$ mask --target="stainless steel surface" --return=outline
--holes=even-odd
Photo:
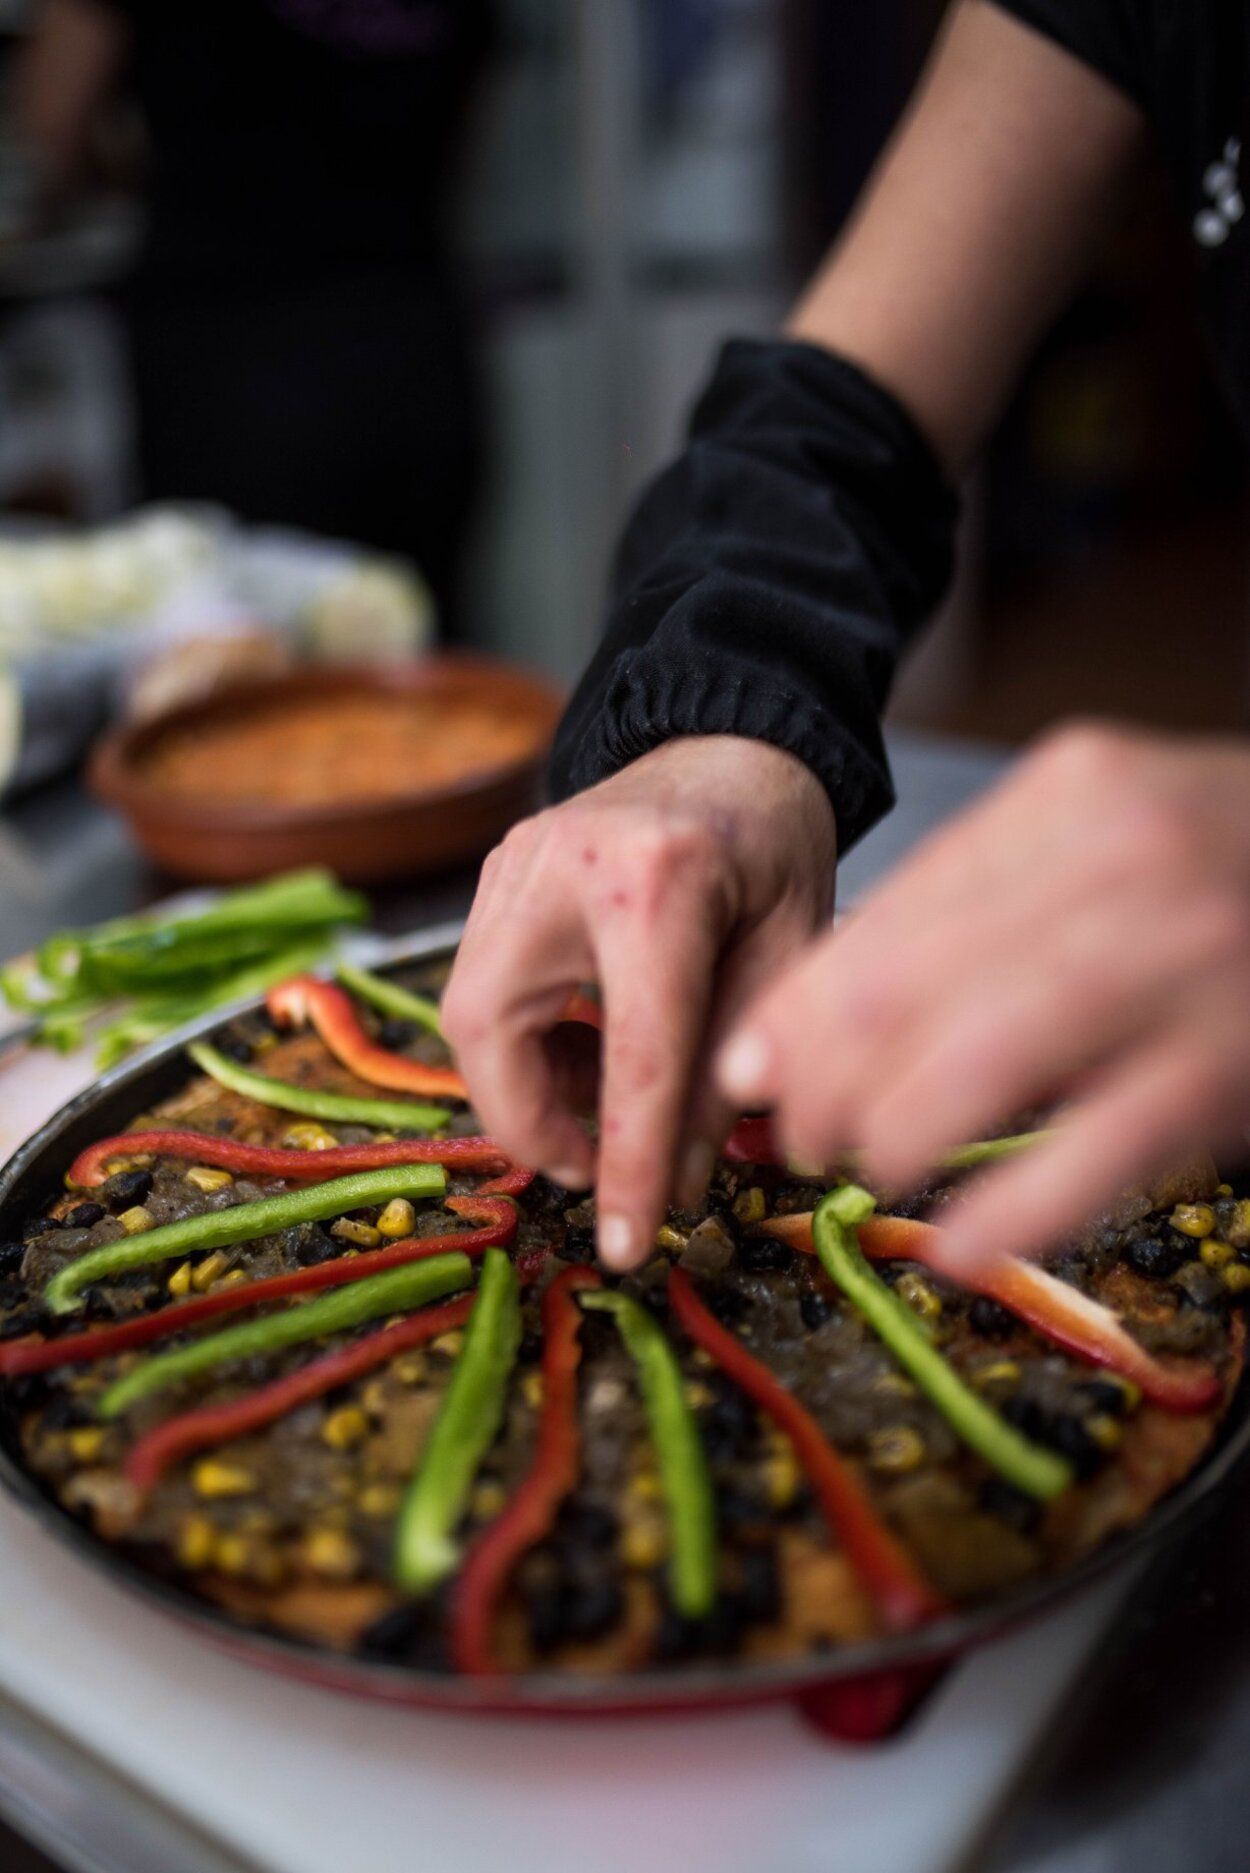
[[[1244,1584],[1250,1571],[1250,1503],[1235,1498],[1149,1572],[1121,1634],[1100,1660],[1096,1676],[1055,1736],[1053,1749],[978,1865],[978,1873],[1160,1873],[1196,1866],[1206,1873],[1243,1873],[1250,1860],[1244,1821],[1245,1764],[1250,1758],[1250,1613]],[[93,1873],[145,1873],[150,1863],[169,1873],[221,1873],[200,1837],[129,1792],[9,1704],[0,1701],[0,1811],[71,1868],[90,1867]],[[0,955],[13,954],[62,922],[95,920],[149,900],[163,889],[135,857],[118,825],[68,787],[0,815]],[[845,904],[922,833],[990,782],[999,764],[993,753],[907,736],[893,748],[901,806],[842,869],[841,898]],[[378,894],[380,927],[395,932],[464,913],[473,879],[461,875],[421,891]],[[10,1864],[0,1836],[0,1868]],[[154,1843],[161,1858],[140,1858]]]

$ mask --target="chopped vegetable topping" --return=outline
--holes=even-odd
[[[301,974],[277,985],[268,992],[267,1007],[273,1019],[288,1026],[309,1020],[333,1056],[358,1077],[380,1087],[426,1096],[466,1100],[468,1091],[461,1075],[451,1066],[433,1066],[389,1050],[374,1042],[364,1029],[349,995],[340,986]]]
[[[452,1612],[452,1644],[457,1668],[478,1675],[497,1669],[491,1647],[491,1629],[499,1598],[518,1559],[551,1531],[562,1501],[577,1481],[581,1436],[577,1412],[577,1377],[581,1356],[579,1337],[581,1317],[575,1298],[578,1288],[598,1287],[600,1278],[591,1268],[568,1267],[552,1282],[543,1297],[542,1402],[533,1464],[508,1504],[468,1550],[457,1581]]]
[[[465,1510],[479,1466],[502,1422],[508,1385],[522,1334],[518,1275],[504,1253],[493,1249],[485,1257],[476,1301],[469,1319],[465,1341],[403,1505],[397,1527],[394,1569],[397,1583],[412,1594],[425,1594],[454,1570],[460,1554],[454,1531]]]
[[[699,1618],[710,1612],[717,1595],[717,1564],[714,1491],[694,1416],[686,1397],[682,1374],[671,1345],[653,1316],[632,1297],[616,1290],[582,1293],[582,1306],[611,1314],[637,1368],[668,1515],[670,1538],[668,1581],[673,1605],[686,1617]]]
[[[851,1469],[827,1441],[816,1422],[790,1390],[715,1319],[697,1295],[688,1275],[679,1267],[669,1277],[669,1301],[679,1323],[789,1439],[815,1491],[824,1519],[887,1630],[905,1632],[948,1609],[879,1517]]]
[[[342,1146],[332,1140],[326,1149],[314,1151],[243,1144],[229,1137],[184,1130],[153,1130],[118,1134],[98,1141],[79,1154],[67,1174],[67,1183],[75,1188],[95,1188],[107,1181],[109,1163],[137,1144],[158,1156],[192,1160],[198,1166],[214,1166],[255,1176],[270,1176],[292,1182],[324,1182],[337,1175],[409,1163],[438,1163],[453,1171],[495,1171],[508,1165],[507,1156],[491,1140],[477,1136],[437,1140],[414,1138]],[[213,1171],[198,1175],[193,1170],[187,1180],[208,1191],[228,1185],[231,1180]]]
[[[1062,1492],[1072,1482],[1072,1467],[1063,1458],[1023,1437],[982,1398],[970,1390],[928,1336],[917,1317],[871,1268],[857,1242],[855,1230],[872,1212],[876,1199],[860,1187],[849,1183],[826,1195],[813,1214],[813,1239],[823,1267],[890,1348],[912,1378],[963,1439],[1005,1479],[1028,1494],[1046,1500]]]
[[[98,1280],[179,1255],[251,1241],[298,1224],[334,1216],[399,1195],[426,1198],[442,1195],[447,1181],[441,1166],[421,1164],[364,1172],[307,1188],[186,1218],[144,1231],[141,1235],[100,1245],[61,1269],[48,1284],[43,1298],[53,1313],[69,1312],[79,1303],[83,1289]]]
[[[116,1418],[153,1393],[218,1366],[277,1351],[356,1326],[382,1315],[413,1309],[470,1283],[472,1266],[467,1256],[454,1252],[395,1269],[350,1284],[306,1304],[233,1327],[141,1362],[105,1391],[98,1403],[99,1414],[106,1419]]]
[[[385,1013],[413,1022],[439,1038],[443,1038],[438,1005],[430,999],[403,988],[386,979],[346,962],[340,962],[337,972],[340,982],[363,1000]]]
[[[331,1122],[366,1125],[389,1131],[420,1132],[436,1131],[446,1124],[451,1114],[446,1108],[412,1102],[387,1101],[337,1094],[297,1085],[254,1072],[231,1061],[208,1043],[194,1042],[186,1050],[197,1065],[217,1083],[260,1104]]]

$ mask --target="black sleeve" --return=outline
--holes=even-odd
[[[1151,0],[992,0],[1001,9],[1050,38],[1113,83],[1143,108],[1147,108]]]
[[[830,793],[843,852],[890,808],[893,798],[879,721],[900,651],[940,598],[949,578],[957,502],[927,444],[897,401],[850,362],[804,343],[734,341],[727,345],[693,416],[688,448],[647,490],[626,532],[615,569],[607,632],[565,715],[552,759],[551,786],[557,800],[593,784],[671,738],[693,734],[735,734],[765,741],[800,758]]]

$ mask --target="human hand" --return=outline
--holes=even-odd
[[[709,1081],[711,1051],[753,994],[809,939],[831,911],[836,852],[832,809],[822,788],[800,762],[770,746],[736,736],[684,738],[654,750],[596,787],[517,826],[487,861],[443,1005],[444,1025],[484,1126],[512,1156],[577,1189],[596,1182],[600,1255],[614,1269],[635,1266],[647,1257],[670,1195],[697,1202],[733,1114]],[[570,1100],[550,1037],[571,991],[586,983],[598,984],[604,1017],[597,1153]]]
[[[952,1274],[1004,1253],[1035,1251],[1066,1234],[1123,1191],[1198,1146],[1215,1150],[1242,1137],[1250,1118],[1250,753],[1239,742],[1164,738],[1095,725],[1066,727],[1040,744],[992,794],[929,841],[838,930],[819,938],[744,1014],[716,1063],[722,1093],[739,1104],[774,1104],[783,1147],[800,1162],[826,1164],[852,1149],[868,1174],[895,1189],[912,1184],[950,1149],[1060,1092],[1071,1098],[1050,1139],[980,1175],[943,1221]]]

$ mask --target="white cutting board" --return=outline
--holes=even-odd
[[[899,1741],[862,1749],[819,1739],[789,1707],[717,1716],[585,1721],[441,1718],[364,1703],[271,1677],[226,1657],[103,1579],[31,1523],[15,1505],[0,1499],[0,1686],[101,1763],[255,1867],[293,1873],[629,1873],[951,1873],[963,1867],[1105,1633],[1134,1577],[1123,1573],[1031,1628],[957,1667]],[[0,1155],[7,1152],[92,1076],[89,1057],[28,1054],[0,1068]]]

